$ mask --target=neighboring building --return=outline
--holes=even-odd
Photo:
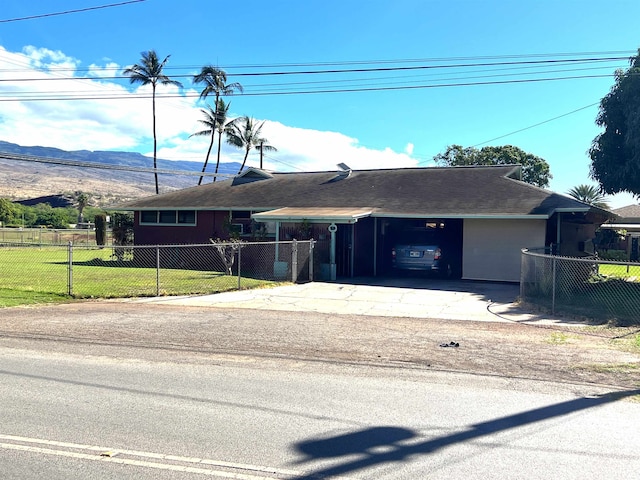
[[[283,240],[313,237],[327,246],[322,271],[330,277],[373,276],[388,274],[391,268],[391,248],[412,232],[437,229],[457,260],[456,269],[461,278],[515,282],[520,279],[521,248],[552,246],[556,252],[565,255],[579,255],[588,252],[597,227],[608,219],[609,212],[520,181],[522,169],[518,166],[491,166],[385,169],[352,171],[341,163],[342,170],[332,172],[276,173],[250,168],[233,179],[144,198],[117,206],[117,210],[134,211],[136,244],[187,244],[208,243],[211,238],[227,238],[232,228],[244,238]]]
[[[616,217],[615,219],[602,225],[601,228],[606,229],[611,229],[624,232],[625,240],[621,247],[626,250],[628,259],[632,261],[640,261],[640,205],[631,205],[612,210]]]

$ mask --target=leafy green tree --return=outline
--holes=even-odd
[[[157,146],[156,123],[156,88],[158,84],[165,85],[174,85],[182,88],[181,83],[171,79],[162,72],[170,56],[165,57],[161,63],[154,49],[146,52],[142,52],[142,56],[140,64],[136,64],[122,71],[124,75],[129,76],[131,84],[138,83],[142,85],[152,85],[152,103],[153,125],[153,163],[156,194],[159,193],[157,166]]]
[[[69,228],[70,220],[68,213],[64,208],[53,208],[47,204],[38,204],[33,207],[37,217],[34,223],[36,225],[62,229]]]
[[[640,196],[640,49],[637,55],[630,59],[630,67],[626,70],[616,70],[615,75],[615,83],[608,94],[601,100],[599,112],[596,118],[596,124],[605,129],[593,141],[589,151],[591,161],[590,176],[599,183],[604,193],[613,194],[626,191]]]
[[[17,222],[26,227],[30,227],[36,225],[38,220],[38,215],[36,207],[26,206],[20,205],[16,205],[17,209]]]
[[[10,200],[6,198],[0,198],[0,221],[3,226],[15,224],[20,217],[19,210],[15,203]]]
[[[218,109],[219,106],[224,105],[224,101],[221,105],[219,102],[221,96],[231,95],[236,91],[243,92],[243,86],[238,82],[227,84],[227,77],[224,71],[211,65],[207,65],[202,68],[200,73],[194,76],[193,81],[197,84],[205,84],[199,98],[204,99],[211,94],[215,95],[215,100],[214,104],[216,108],[216,112],[213,116],[213,122],[212,131],[216,131],[216,123],[221,113]],[[203,166],[202,173],[205,172],[209,156],[213,142],[213,138],[210,146]],[[203,176],[199,178],[198,185],[202,184]],[[225,118],[227,112],[224,112]],[[218,156],[218,165],[219,163],[219,154]]]
[[[134,237],[134,216],[130,213],[124,213],[116,212],[111,215],[113,245],[124,246],[133,245]]]
[[[134,242],[134,216],[130,213],[115,212],[111,217],[112,227],[113,251],[113,255],[119,262],[124,261],[127,256],[132,256],[132,250],[131,246]]]
[[[597,187],[585,184],[582,184],[570,189],[567,193],[572,197],[584,203],[600,208],[608,210],[609,206],[604,195],[600,191]]]
[[[227,142],[236,147],[245,150],[244,158],[241,166],[238,172],[239,175],[244,168],[249,152],[253,149],[260,149],[268,151],[277,151],[277,149],[269,144],[266,138],[261,137],[261,132],[264,122],[256,123],[254,119],[246,116],[237,119],[230,123],[227,135]]]
[[[459,145],[449,145],[445,152],[434,156],[434,162],[446,166],[485,165],[513,165],[518,164],[522,166],[522,181],[543,188],[549,187],[549,182],[552,177],[549,164],[542,158],[526,152],[519,148],[511,145],[499,146],[489,146],[478,149],[474,147],[463,148]]]

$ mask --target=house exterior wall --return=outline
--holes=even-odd
[[[515,282],[520,282],[521,254],[521,248],[544,246],[545,240],[546,220],[517,220],[465,219],[463,227],[463,270],[462,275],[464,279]]]
[[[583,224],[568,222],[562,222],[561,227],[561,240],[559,254],[565,256],[573,256],[578,257],[595,253],[593,242],[595,237],[596,225],[590,224]]]
[[[223,223],[229,212],[201,211],[196,212],[196,225],[150,225],[140,224],[140,211],[134,213],[134,240],[136,245],[163,245],[204,244],[209,243],[209,239],[218,237],[223,229]]]

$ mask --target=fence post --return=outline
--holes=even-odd
[[[313,282],[314,278],[314,250],[315,240],[311,238],[309,245],[309,281]]]
[[[237,261],[238,277],[238,290],[242,289],[241,288],[241,253],[242,245],[238,244],[238,257]]]
[[[71,296],[73,295],[73,245],[70,240],[68,243],[68,276],[67,280],[68,284],[68,295]]]
[[[156,296],[160,296],[160,246],[156,244]]]
[[[555,314],[556,292],[556,279],[557,263],[557,259],[555,255],[553,255],[552,266],[552,276],[553,274],[552,283],[552,297],[551,314]]]
[[[526,275],[525,272],[528,266],[526,262],[527,258],[525,253],[527,249],[521,249],[521,255],[520,286],[520,301],[525,301],[525,293],[524,284]]]
[[[298,254],[297,256],[298,249],[297,240],[293,238],[292,245],[292,283],[297,283],[298,269],[297,262],[298,264]]]

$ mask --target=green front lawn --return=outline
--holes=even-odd
[[[60,295],[56,294],[30,291],[29,290],[0,288],[0,308],[27,305],[44,304],[68,302],[71,298],[66,295]]]
[[[600,264],[598,270],[600,274],[608,277],[625,278],[636,277],[640,282],[640,265],[636,265],[628,266],[624,265],[608,264]]]
[[[181,269],[160,269],[159,274],[155,268],[136,266],[133,260],[118,261],[112,257],[112,248],[86,250],[74,248],[72,275],[72,293],[74,298],[109,298],[166,295],[208,294],[238,289],[238,277],[227,275],[221,272]],[[19,304],[23,301],[27,303],[40,303],[44,301],[58,301],[68,297],[68,284],[69,272],[66,248],[0,248],[0,306],[7,306]],[[246,289],[274,285],[274,282],[242,277],[241,288]],[[157,284],[158,278],[160,287],[158,293]]]

